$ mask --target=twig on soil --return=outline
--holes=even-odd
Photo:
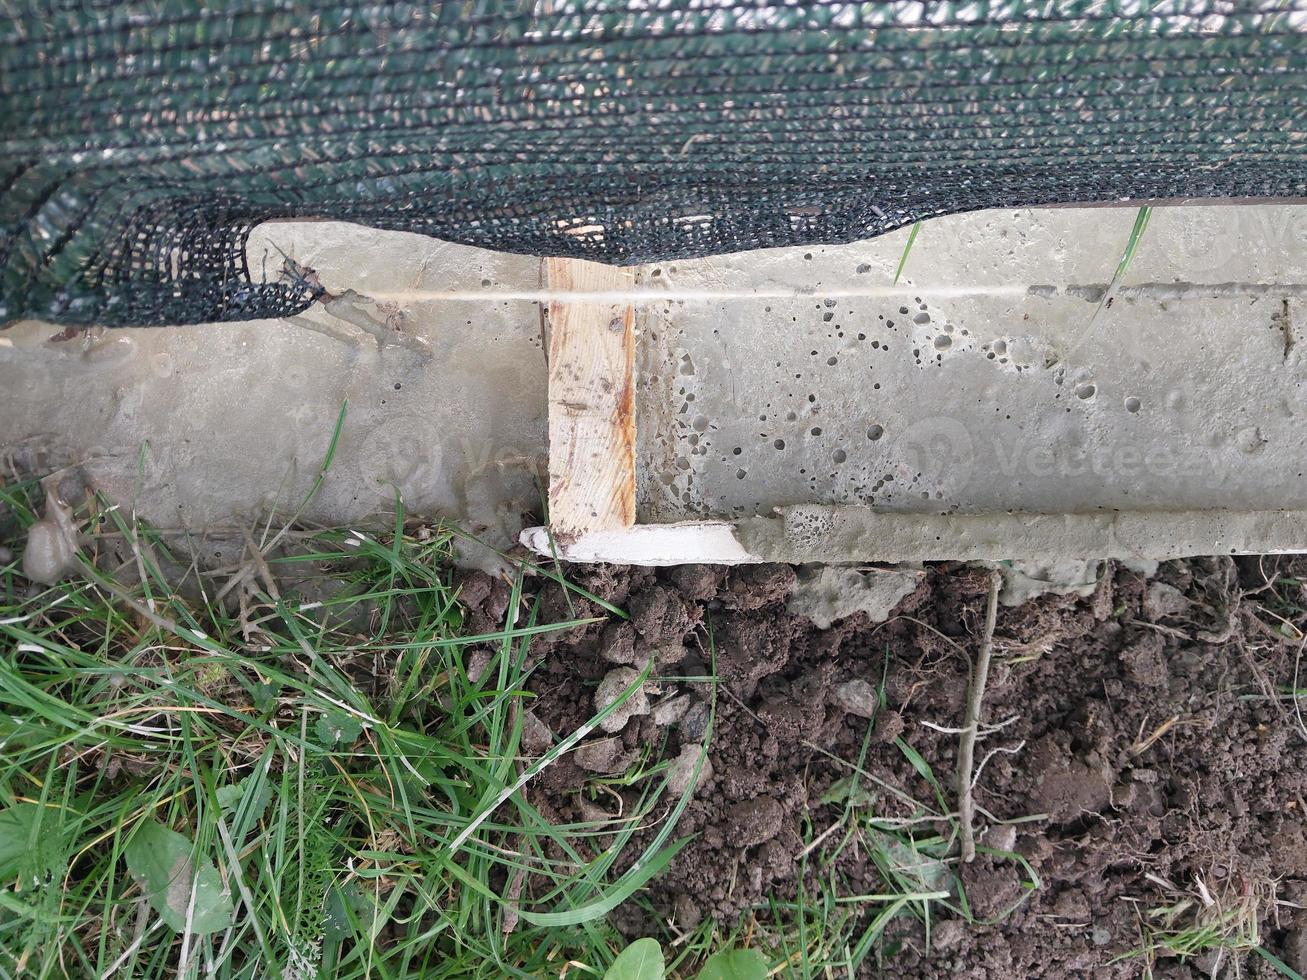
[[[991,725],[981,726],[982,730],[978,730],[976,737],[978,741],[1005,728],[1021,719],[1021,715],[1017,714],[1010,717],[1001,722]],[[934,731],[944,734],[960,735],[967,731],[966,727],[954,728],[943,726],[927,720],[920,720],[919,724]]]
[[[1026,740],[1023,739],[1014,746],[1008,747],[999,746],[992,749],[983,757],[980,763],[976,768],[970,784],[974,789],[985,767],[994,756],[1000,754],[1007,754],[1014,755],[1020,752],[1026,746]]]
[[[268,591],[269,597],[275,602],[280,601],[281,597],[275,580],[267,563],[263,552],[255,541],[248,528],[242,528],[243,536],[248,552],[258,574]]]
[[[1298,645],[1295,657],[1292,692],[1295,718],[1300,732],[1307,740],[1307,725],[1304,721],[1301,704],[1299,681],[1304,648],[1307,643],[1307,636]]]
[[[1133,757],[1139,756],[1154,744],[1180,720],[1181,714],[1175,714],[1163,722],[1146,737],[1141,737],[1130,747],[1129,754]]]
[[[963,728],[959,743],[957,778],[957,790],[962,862],[969,863],[974,860],[976,853],[974,830],[974,805],[972,795],[972,775],[976,737],[979,729],[979,718],[989,671],[1001,578],[999,572],[993,572],[990,578],[984,629],[970,683]]]

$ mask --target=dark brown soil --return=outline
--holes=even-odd
[[[965,894],[974,923],[936,904],[929,937],[920,920],[905,912],[887,930],[885,976],[1041,977],[1140,976],[1149,958],[1128,955],[1165,936],[1168,924],[1151,910],[1174,908],[1172,932],[1203,922],[1259,923],[1261,947],[1307,972],[1307,734],[1287,697],[1302,647],[1307,559],[1217,559],[1165,563],[1153,580],[1110,564],[1090,598],[1047,596],[1017,608],[1000,608],[982,720],[1002,727],[977,743],[977,763],[989,756],[975,785],[980,856],[968,865],[949,852],[945,870]],[[851,839],[824,873],[820,863],[846,835],[833,833],[800,861],[805,846],[842,817],[844,804],[821,802],[850,772],[871,729],[865,764],[869,812],[882,819],[912,818],[942,806],[902,746],[917,750],[939,782],[948,811],[956,808],[955,767],[970,666],[983,624],[988,571],[946,564],[931,568],[886,624],[872,624],[860,613],[823,631],[784,610],[795,574],[785,567],[642,569],[573,567],[573,579],[632,613],[631,623],[608,622],[537,642],[534,714],[554,732],[569,733],[592,715],[594,689],[615,663],[643,663],[655,655],[662,683],[649,702],[691,695],[679,721],[659,726],[651,715],[635,715],[607,749],[580,756],[588,765],[623,769],[647,746],[671,758],[703,735],[712,685],[675,679],[710,674],[710,628],[720,680],[709,756],[712,772],[686,810],[677,831],[695,838],[643,896],[654,917],[634,902],[615,914],[620,929],[635,934],[688,928],[709,915],[728,925],[774,897],[793,901],[805,865],[810,887],[834,873],[845,895],[887,891],[864,837]],[[590,777],[573,752],[531,785],[532,801],[561,822],[594,819],[594,806],[579,790]],[[1211,950],[1183,959],[1157,949],[1155,976],[1276,976],[1271,964],[1245,947],[1219,957]],[[541,619],[572,615],[560,592],[549,587]],[[871,719],[860,716],[866,693],[883,680],[885,701]],[[914,824],[919,835],[955,835],[956,820]],[[1023,855],[1040,884],[1019,907],[1029,875],[1011,853]],[[582,600],[576,613],[599,612]]]

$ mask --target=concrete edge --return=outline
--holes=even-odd
[[[775,517],[758,517],[735,522],[714,521],[637,525],[625,530],[587,533],[563,544],[542,527],[528,528],[519,540],[538,554],[576,562],[605,562],[651,566],[685,564],[896,562],[952,560],[995,561],[1014,559],[1037,561],[1100,558],[1152,561],[1215,554],[1307,553],[1307,510],[1245,511],[1210,510],[1115,512],[1080,514],[1003,513],[974,515],[887,514],[856,506],[805,505],[779,508]]]

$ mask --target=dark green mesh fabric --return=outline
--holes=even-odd
[[[247,233],[263,220],[312,217],[342,219],[498,249],[630,263],[778,245],[848,241],[874,235],[927,216],[978,208],[1122,199],[1307,195],[1307,0],[1002,0],[844,3],[765,0],[542,0],[353,4],[339,0],[0,0],[0,320],[30,315],[68,323],[153,324],[289,315],[314,300],[314,287],[289,264],[268,282],[243,259]]]

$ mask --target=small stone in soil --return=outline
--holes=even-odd
[[[531,711],[527,711],[523,716],[523,726],[521,738],[522,747],[527,751],[533,753],[543,753],[554,743],[554,737],[548,726]]]
[[[901,714],[897,711],[890,709],[884,709],[877,714],[873,729],[873,739],[880,744],[890,744],[904,732],[906,726]]]
[[[676,723],[684,717],[691,705],[691,697],[687,694],[683,694],[663,701],[653,707],[651,713],[654,723],[661,727]]]
[[[1010,824],[997,824],[988,828],[982,836],[982,842],[985,847],[1000,851],[1010,852],[1014,849],[1016,842],[1016,827]]]
[[[636,663],[635,644],[635,628],[628,622],[611,622],[605,626],[600,639],[598,653],[604,660],[617,664],[629,665]]]
[[[951,949],[959,944],[964,937],[966,929],[965,923],[958,919],[949,919],[939,923],[935,928],[932,937],[932,946],[935,950],[942,951]]]
[[[673,914],[676,924],[680,930],[688,932],[697,927],[702,918],[702,913],[689,896],[682,894],[675,901],[673,907]]]
[[[859,679],[842,683],[835,688],[834,697],[835,704],[847,712],[863,718],[871,718],[875,713],[878,703],[875,690],[867,681]]]
[[[579,768],[592,772],[606,774],[621,770],[626,765],[621,750],[621,741],[616,738],[607,738],[584,743],[575,751],[574,760]]]
[[[1149,584],[1143,600],[1143,612],[1153,622],[1184,613],[1191,604],[1180,590],[1168,584],[1155,580]]]
[[[469,656],[466,667],[467,676],[472,683],[479,684],[489,665],[491,658],[490,652],[478,649],[473,651]]]
[[[674,798],[678,798],[686,792],[694,776],[695,769],[701,757],[703,761],[699,771],[699,777],[695,787],[696,791],[712,778],[713,770],[711,761],[700,745],[686,745],[669,765],[667,776],[669,794]]]
[[[601,712],[618,700],[622,693],[638,679],[640,672],[630,667],[619,667],[608,672],[598,686],[594,698],[596,712]],[[648,696],[642,686],[634,692],[628,699],[599,724],[604,731],[612,733],[621,731],[632,716],[649,714]]]
[[[1043,770],[1034,798],[1039,809],[1049,814],[1051,820],[1056,823],[1070,822],[1088,813],[1101,812],[1109,803],[1112,783],[1104,775],[1079,760],[1067,760],[1058,768],[1048,767]]]
[[[780,802],[768,796],[761,796],[752,800],[737,802],[730,807],[727,816],[727,832],[730,843],[739,848],[752,847],[770,840],[778,834],[786,816]]]
[[[697,742],[701,740],[706,733],[710,717],[710,709],[706,702],[696,701],[688,709],[679,726],[682,739]]]

